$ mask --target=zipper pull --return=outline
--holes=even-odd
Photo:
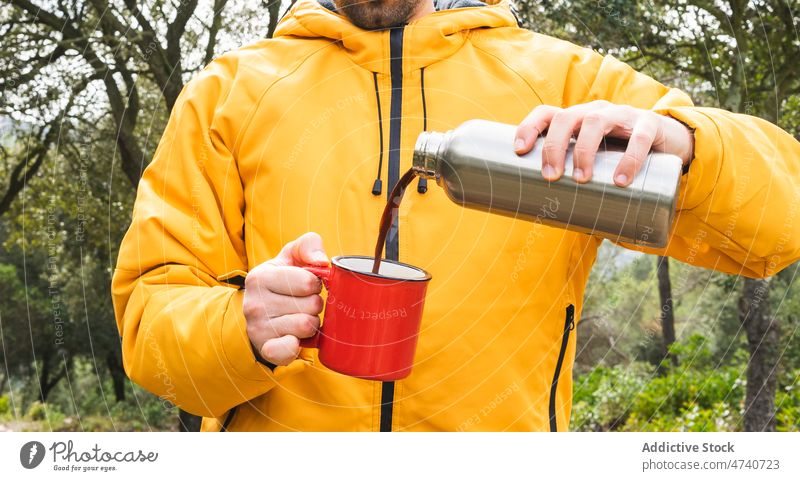
[[[380,178],[376,178],[372,188],[372,194],[376,196],[380,195],[382,191],[382,182]]]
[[[421,176],[418,180],[417,192],[421,194],[425,194],[427,191],[427,179]]]

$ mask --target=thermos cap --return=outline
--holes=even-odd
[[[415,173],[420,177],[428,179],[435,179],[437,175],[436,169],[440,151],[445,140],[445,134],[440,132],[428,131],[424,131],[419,134],[415,146],[412,163],[412,167]]]

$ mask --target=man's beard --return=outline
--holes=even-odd
[[[420,4],[421,0],[333,0],[337,10],[345,15],[352,23],[360,28],[374,30],[387,28],[403,24],[412,16]]]

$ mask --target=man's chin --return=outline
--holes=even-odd
[[[346,16],[353,24],[362,29],[377,30],[403,25],[413,14],[419,4],[419,0],[334,0],[337,11]]]

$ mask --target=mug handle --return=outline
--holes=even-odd
[[[328,290],[331,271],[331,267],[329,266],[322,267],[308,266],[301,267],[318,277],[322,282],[324,287]],[[299,344],[301,348],[318,348],[320,330],[318,330],[312,337],[299,339]]]

